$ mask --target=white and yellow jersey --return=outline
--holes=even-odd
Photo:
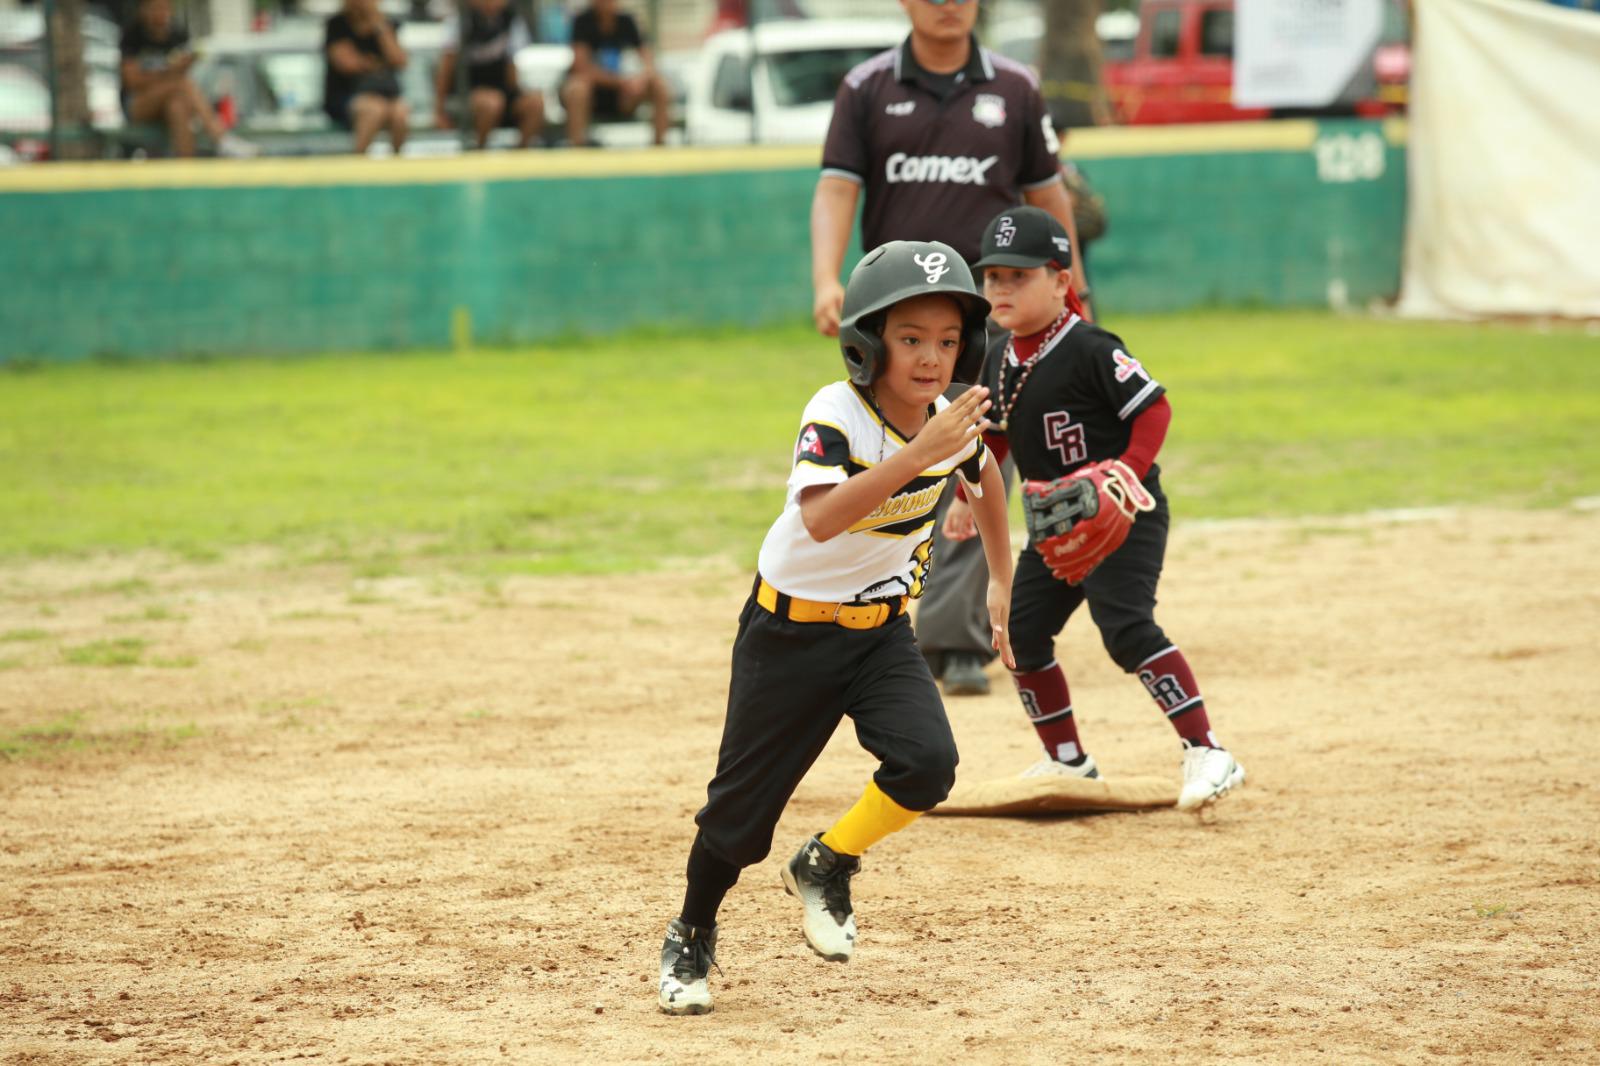
[[[784,510],[767,534],[759,554],[759,572],[774,588],[793,597],[833,603],[921,595],[929,570],[934,510],[948,477],[958,470],[972,495],[981,495],[979,477],[990,455],[979,437],[960,454],[947,457],[919,474],[846,532],[820,544],[804,526],[798,499],[803,488],[837,484],[886,460],[907,444],[905,437],[884,419],[867,393],[845,380],[821,388],[806,406],[797,442]],[[949,405],[941,396],[934,405],[935,412]]]

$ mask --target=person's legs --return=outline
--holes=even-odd
[[[944,706],[909,624],[899,620],[888,625],[882,640],[857,670],[845,697],[847,714],[853,719],[860,744],[881,761],[872,783],[894,803],[908,811],[923,813],[944,800],[954,782],[958,755]]]
[[[707,802],[694,817],[705,848],[718,858],[741,868],[761,861],[770,852],[773,830],[792,793],[829,740],[844,713],[848,637],[855,634],[832,625],[794,622],[774,616],[752,599],[746,603],[734,648],[726,717],[715,774],[707,787]]]
[[[167,82],[131,95],[126,112],[133,121],[144,124],[160,124],[166,128],[173,154],[178,157],[192,157],[194,153],[194,137],[191,124],[192,108],[183,90],[184,82]]]
[[[389,116],[389,101],[380,95],[369,93],[363,93],[354,97],[349,106],[354,143],[354,151],[358,154],[365,154],[377,134],[385,125]]]
[[[1020,555],[1013,580],[1010,631],[1017,666],[1012,676],[1021,702],[1042,743],[1046,756],[1023,773],[1025,777],[1065,773],[1080,777],[1098,776],[1095,764],[1082,747],[1065,674],[1055,656],[1054,641],[1085,596],[1082,590],[1054,577],[1036,550],[1029,546]]]
[[[1244,770],[1216,740],[1199,686],[1183,654],[1153,619],[1157,586],[1162,568],[1170,518],[1166,499],[1154,478],[1144,483],[1158,501],[1155,511],[1139,516],[1123,545],[1082,582],[1089,608],[1108,654],[1124,671],[1136,675],[1179,736],[1184,749],[1184,783],[1178,806],[1187,810],[1213,801],[1244,781]]]
[[[514,113],[511,118],[519,133],[519,147],[529,148],[541,135],[545,119],[545,104],[543,94],[536,90],[520,92],[515,101]]]
[[[149,124],[164,122],[166,118],[167,102],[172,95],[181,91],[181,83],[169,82],[131,94],[128,99],[126,111],[130,120],[138,123]]]
[[[947,488],[935,512],[932,556],[933,568],[918,610],[916,625],[918,640],[936,675],[943,680],[946,695],[982,695],[990,689],[983,667],[993,659],[992,634],[986,600],[988,575],[981,537],[955,543],[944,538],[940,525],[953,497],[953,485]],[[1014,466],[1009,459],[1002,467],[1002,478],[1008,494],[1015,479]]]
[[[567,113],[567,129],[569,142],[574,146],[580,146],[587,143],[588,130],[591,118],[595,87],[590,80],[579,75],[573,75],[568,77],[561,90],[562,103]]]
[[[499,126],[506,111],[506,95],[501,89],[481,87],[470,90],[468,104],[476,146],[481,149],[485,148],[491,132]]]
[[[386,124],[395,155],[399,156],[409,136],[409,104],[403,99],[397,99],[389,102]]]
[[[906,826],[947,797],[954,780],[958,757],[955,742],[936,686],[905,619],[863,634],[866,652],[854,666],[844,701],[861,744],[881,762],[859,800],[827,831],[806,841],[781,872],[786,889],[802,901],[802,930],[809,947],[831,961],[847,961],[853,956],[856,932],[849,881],[860,868],[860,856],[875,843]]]
[[[210,103],[200,91],[196,83],[185,78],[180,84],[181,90],[188,98],[194,115],[198,117],[207,134],[214,144],[220,143],[226,131],[219,117]]]
[[[661,1010],[674,1014],[704,1013],[712,1008],[707,981],[717,938],[716,918],[722,901],[744,867],[760,861],[770,851],[773,829],[790,796],[828,741],[843,714],[844,677],[840,668],[849,661],[848,642],[853,633],[834,626],[791,622],[766,611],[751,597],[744,606],[734,647],[727,713],[715,774],[707,788],[707,802],[694,817],[698,828],[686,868],[686,892],[680,916],[670,923],[662,949],[658,1002]]]
[[[670,122],[670,93],[666,80],[659,73],[652,76],[649,83],[649,96],[651,101],[654,142],[657,146],[664,145]]]

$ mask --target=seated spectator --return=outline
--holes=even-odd
[[[544,96],[537,90],[521,90],[514,60],[515,52],[532,41],[525,24],[505,0],[464,0],[459,14],[446,20],[441,57],[436,76],[435,124],[442,129],[453,128],[452,110],[459,116],[462,102],[456,98],[458,72],[456,66],[463,27],[466,35],[466,105],[478,149],[485,147],[491,131],[502,126],[518,130],[520,147],[527,149],[542,132],[545,114]]]
[[[197,55],[188,47],[188,32],[173,20],[170,0],[139,0],[133,20],[123,29],[120,47],[121,100],[125,115],[132,123],[164,125],[176,157],[195,156],[194,120],[198,119],[221,156],[250,156],[258,153],[256,146],[228,132],[214,110],[188,75]]]
[[[338,126],[354,132],[354,151],[363,155],[381,130],[387,129],[396,155],[400,153],[409,132],[409,108],[403,98],[398,72],[406,66],[408,57],[397,41],[397,24],[380,13],[376,0],[344,0],[343,9],[326,20],[325,49],[324,109]]]
[[[663,145],[670,120],[668,85],[655,68],[652,55],[631,15],[618,11],[617,0],[593,0],[592,6],[575,17],[572,32],[573,64],[567,75],[560,94],[568,114],[568,135],[572,145],[586,145],[591,118],[629,118],[647,98],[651,104],[655,144]],[[632,74],[623,73],[623,57],[629,48],[636,50],[642,69]]]

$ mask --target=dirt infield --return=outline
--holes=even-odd
[[[1041,820],[926,819],[873,851],[855,885],[862,948],[847,968],[811,957],[776,872],[779,859],[853,801],[872,766],[844,729],[794,799],[769,860],[747,872],[725,908],[715,1015],[672,1020],[655,1012],[654,963],[719,735],[729,645],[748,577],[730,567],[628,580],[524,579],[493,587],[446,577],[361,580],[247,556],[195,567],[124,560],[0,568],[0,870],[0,1062],[160,1062],[1041,1062],[1600,1061],[1600,737],[1594,704],[1600,607],[1600,512],[1542,514],[1539,532],[1501,515],[1326,526],[1179,526],[1160,617],[1196,665],[1217,725],[1248,768],[1251,782],[1206,824],[1174,811]],[[1110,773],[1177,774],[1176,742],[1138,684],[1114,671],[1080,618],[1062,648],[1087,744]],[[1032,761],[1035,744],[1006,683],[993,696],[950,704],[966,775],[1005,774]]]

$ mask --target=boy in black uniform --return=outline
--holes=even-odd
[[[1124,543],[1076,586],[1054,576],[1033,543],[1021,552],[1013,585],[1014,679],[1022,702],[1044,745],[1045,757],[1023,775],[1099,776],[1095,761],[1081,746],[1065,676],[1054,656],[1054,639],[1085,600],[1108,654],[1124,670],[1137,675],[1180,736],[1184,750],[1181,810],[1209,804],[1244,781],[1244,769],[1216,740],[1196,680],[1183,655],[1153,619],[1170,518],[1155,459],[1172,415],[1164,389],[1126,349],[1122,339],[1083,320],[1070,284],[1070,243],[1064,228],[1045,211],[1022,207],[996,215],[984,232],[981,268],[994,320],[1012,332],[992,345],[983,376],[994,402],[992,431],[985,438],[998,457],[1009,449],[1024,480],[1050,482],[1103,460],[1122,460],[1156,502],[1152,512],[1137,517]],[[971,512],[959,500],[946,516],[944,533],[957,541],[972,537]]]
[[[816,953],[835,962],[851,959],[856,933],[849,887],[863,851],[947,797],[958,755],[940,697],[905,614],[927,578],[934,509],[946,482],[955,472],[976,496],[975,515],[990,573],[988,603],[992,644],[1009,666],[1013,662],[1006,634],[1011,580],[1005,501],[999,475],[981,440],[988,390],[973,387],[952,403],[942,396],[953,379],[972,383],[985,351],[987,303],[976,294],[967,265],[951,247],[937,242],[889,242],[866,255],[849,278],[839,339],[850,378],[822,388],[805,407],[784,508],[762,543],[755,586],[739,620],[722,745],[687,864],[687,888],[681,915],[670,923],[660,959],[659,1007],[670,1014],[703,1014],[711,1009],[708,976],[717,940],[717,909],[744,867],[763,860],[784,806],[845,715],[852,718],[860,743],[882,761],[858,803],[827,831],[808,840],[781,871],[785,888],[803,902],[803,936]]]
[[[502,126],[519,130],[519,147],[528,148],[542,131],[545,115],[544,97],[540,91],[520,89],[514,54],[532,40],[522,19],[506,0],[464,0],[457,16],[445,21],[446,33],[435,81],[435,124],[442,129],[452,128],[451,103],[456,91],[456,64],[463,53],[467,63],[467,105],[477,148],[484,149],[491,131]]]

